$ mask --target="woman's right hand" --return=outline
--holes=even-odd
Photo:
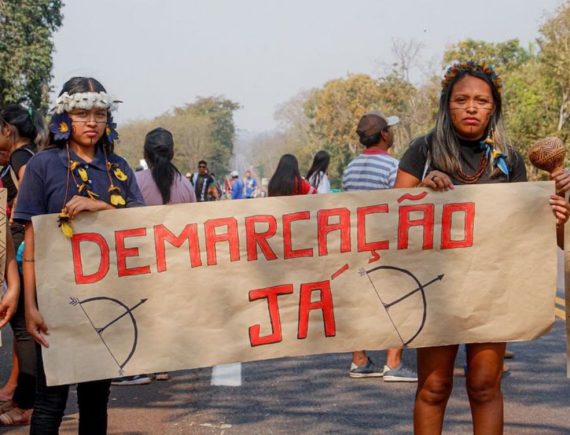
[[[30,308],[26,307],[25,315],[26,319],[26,326],[28,332],[36,342],[45,347],[49,347],[48,343],[44,337],[44,335],[49,335],[48,329],[43,317],[37,308]]]
[[[18,304],[19,298],[19,287],[13,288],[8,287],[8,289],[5,294],[2,298],[0,302],[0,328],[4,327],[10,320],[16,312]]]
[[[550,178],[555,181],[556,187],[556,191],[558,194],[563,195],[570,190],[570,173],[564,169],[559,169],[551,173]]]
[[[426,177],[422,181],[420,186],[430,188],[437,191],[446,191],[454,189],[454,186],[449,176],[441,171],[433,170],[428,173]]]
[[[114,207],[107,203],[103,201],[89,198],[78,195],[74,195],[65,205],[63,211],[68,214],[69,218],[72,219],[76,217],[80,213],[85,211],[90,212],[105,210],[114,209]]]

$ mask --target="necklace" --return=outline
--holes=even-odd
[[[89,187],[90,178],[87,170],[88,166],[82,167],[80,161],[72,160],[68,143],[66,147],[68,167],[66,182],[66,187],[62,209],[58,216],[58,225],[61,229],[64,235],[70,239],[73,235],[73,230],[69,216],[65,210],[65,205],[68,200],[70,181],[72,177],[79,195],[95,200],[101,196]],[[109,203],[116,208],[121,208],[126,206],[126,202],[119,187],[114,184],[111,172],[118,181],[125,181],[129,178],[120,168],[116,163],[109,162],[106,151],[103,146],[103,151],[105,159],[105,165],[106,171],[109,181]]]
[[[482,153],[481,161],[477,170],[474,174],[470,175],[465,174],[460,168],[457,173],[457,178],[466,184],[474,184],[480,179],[484,172],[489,160],[486,153]]]

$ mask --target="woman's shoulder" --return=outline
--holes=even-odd
[[[122,157],[120,155],[116,154],[114,152],[110,154],[109,153],[108,159],[110,163],[113,163],[118,164],[122,166],[126,166],[130,168],[130,166],[126,160]]]
[[[419,179],[421,179],[425,170],[425,167],[428,163],[428,157],[431,140],[431,132],[427,134],[416,138],[411,141],[407,150],[406,150],[399,163],[399,169],[400,169],[414,176]]]
[[[19,148],[18,148],[12,152],[11,157],[18,156],[25,156],[30,157],[36,154],[37,152],[37,146],[34,144],[27,144],[23,146]]]
[[[423,154],[427,154],[429,148],[431,143],[432,137],[434,135],[430,132],[426,134],[415,138],[409,143],[408,149],[412,149],[413,151],[422,153]]]
[[[35,165],[48,164],[54,161],[61,160],[61,156],[62,150],[56,147],[48,147],[42,150],[41,150],[32,156],[31,157],[28,163],[29,164]]]
[[[526,167],[525,160],[522,154],[514,147],[510,145],[507,145],[507,149],[509,154],[510,154],[509,165],[511,173],[511,180],[516,181],[527,181]]]
[[[520,159],[524,160],[524,158],[522,154],[515,146],[508,144],[506,146],[508,152],[512,155],[514,159]]]
[[[134,172],[135,177],[138,183],[139,182],[151,178],[152,176],[150,169],[144,169],[146,170],[141,170]]]

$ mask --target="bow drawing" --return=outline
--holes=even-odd
[[[406,269],[394,266],[385,265],[383,266],[378,266],[369,270],[362,270],[362,274],[365,274],[368,278],[374,289],[376,294],[386,311],[391,322],[404,346],[406,346],[414,340],[420,333],[425,325],[427,314],[427,302],[425,288],[437,281],[441,281],[445,274],[441,274],[426,283],[422,284],[413,273]],[[419,292],[420,293],[423,306],[422,319],[420,325],[411,338],[405,341],[401,335],[390,313],[390,308]],[[417,287],[400,297],[390,302],[384,302],[378,290],[370,277],[370,274],[379,270],[392,270],[404,274],[413,280]]]
[[[133,356],[136,350],[138,339],[138,328],[136,320],[132,312],[138,307],[143,304],[149,299],[146,298],[142,299],[131,308],[121,301],[114,298],[101,296],[81,300],[75,297],[70,297],[70,304],[74,306],[80,306],[84,314],[106,348],[110,355],[117,365],[119,369],[119,374],[123,376],[123,369]],[[103,333],[110,327],[125,316],[129,317],[133,326],[134,336],[133,342],[130,351],[125,359],[121,363],[117,358],[104,338]],[[94,321],[83,307],[83,304],[100,301],[109,301],[118,305],[124,309],[124,312],[104,325],[98,327]]]

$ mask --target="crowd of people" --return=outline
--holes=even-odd
[[[73,231],[73,220],[77,215],[117,208],[281,196],[323,194],[332,192],[328,172],[330,157],[324,149],[316,154],[306,176],[302,176],[297,158],[291,154],[283,155],[265,189],[248,169],[242,178],[236,170],[218,181],[204,160],[199,161],[197,171],[183,176],[174,164],[175,139],[167,129],[157,128],[147,133],[142,150],[148,169],[135,171],[115,152],[116,128],[112,115],[118,104],[94,78],[75,77],[65,83],[57,98],[49,124],[45,128],[41,114],[18,103],[0,109],[0,161],[3,165],[0,181],[7,190],[9,227],[6,248],[5,290],[0,306],[0,328],[10,321],[15,339],[12,375],[0,392],[0,426],[30,424],[31,434],[57,434],[65,410],[69,386],[47,386],[42,361],[42,348],[49,346],[49,325],[44,320],[36,299],[35,259],[47,254],[34,250],[33,216],[57,212],[61,229],[69,237]],[[391,153],[399,118],[372,111],[355,120],[355,130],[364,149],[344,170],[341,184],[345,191],[424,187],[438,191],[451,190],[457,185],[527,181],[524,158],[508,143],[502,117],[501,80],[490,66],[477,62],[452,64],[444,76],[435,126],[429,133],[414,140],[399,162]],[[458,345],[421,348],[417,352],[417,372],[402,364],[402,348],[388,349],[385,364],[378,366],[362,349],[353,351],[348,375],[352,378],[382,377],[389,382],[418,382],[414,411],[414,431],[419,434],[441,433],[446,405],[453,385],[453,371]],[[476,434],[500,434],[503,427],[503,399],[501,388],[505,343],[467,343],[466,384]],[[78,384],[79,434],[104,434],[107,430],[107,408],[112,379]],[[570,206],[562,196],[553,194],[549,201],[558,225],[564,224],[570,215]],[[570,175],[563,169],[552,174],[559,193],[568,190]],[[130,385],[150,382],[150,374],[113,380],[114,385]],[[157,379],[168,379],[167,372],[152,375]]]

